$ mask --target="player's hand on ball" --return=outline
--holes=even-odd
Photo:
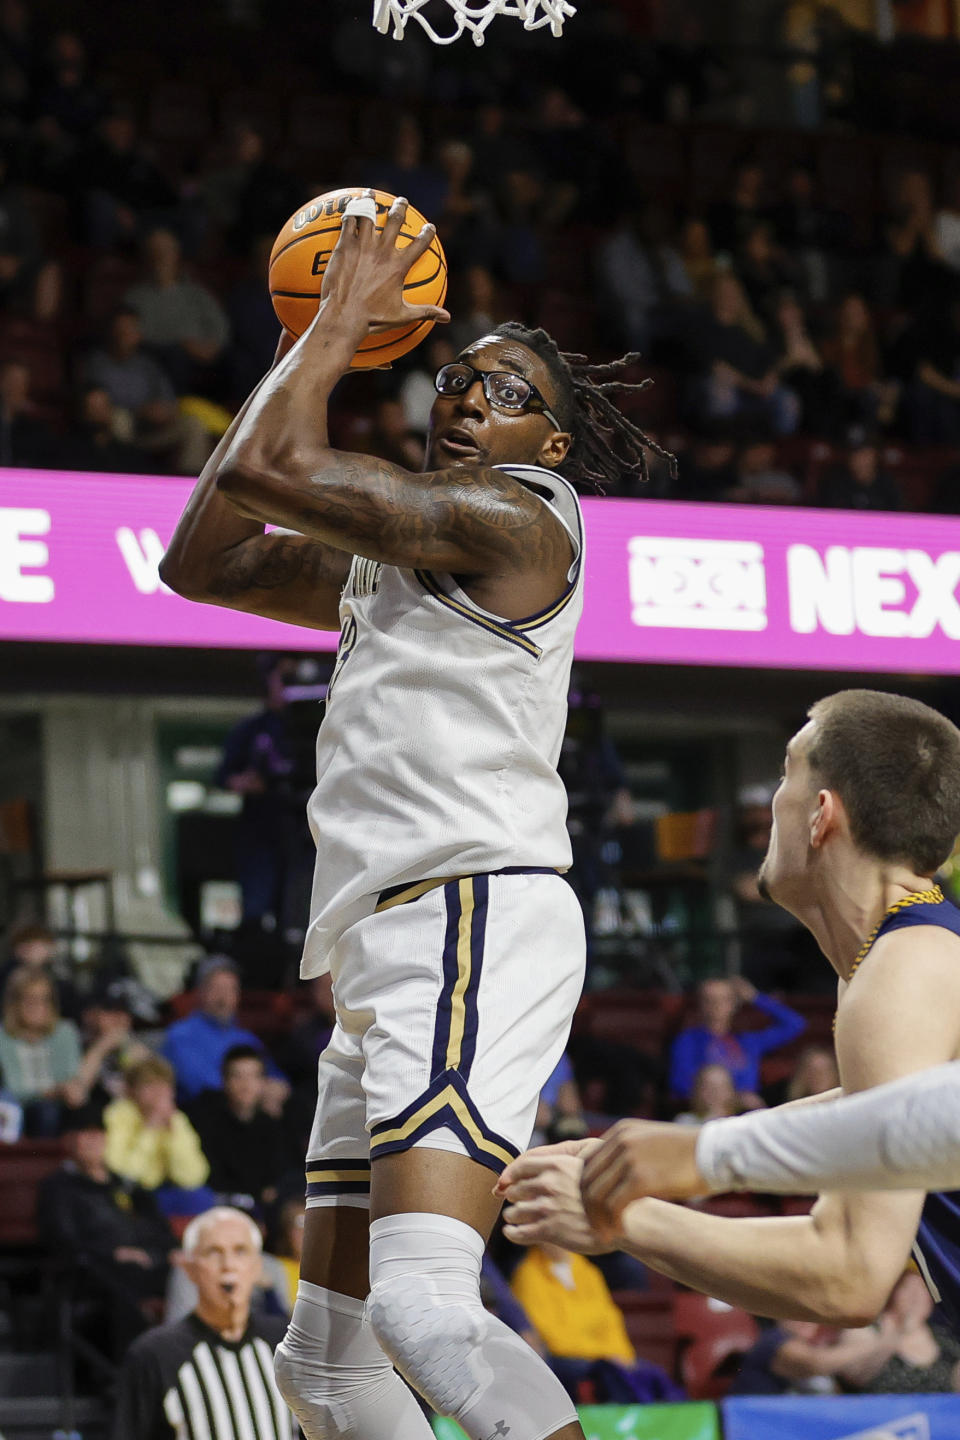
[[[391,206],[382,230],[378,232],[374,221],[362,215],[344,215],[339,238],[325,270],[320,299],[363,315],[370,331],[390,330],[424,320],[447,322],[451,317],[441,306],[409,304],[404,297],[404,280],[417,259],[428,249],[435,235],[435,227],[427,223],[408,245],[399,249],[396,243],[406,215],[407,201],[400,196]],[[373,190],[368,190],[363,197],[375,205]]]
[[[622,1120],[612,1127],[584,1163],[582,1178],[582,1199],[587,1220],[599,1237],[610,1237],[620,1233],[622,1212],[634,1200],[645,1197],[680,1199],[703,1194],[710,1189],[697,1169],[695,1156],[698,1128],[638,1120]]]
[[[513,1242],[528,1246],[547,1242],[581,1254],[595,1254],[614,1247],[596,1237],[587,1222],[581,1201],[580,1186],[583,1161],[580,1155],[568,1153],[564,1145],[533,1149],[512,1162],[502,1174],[494,1192],[505,1196],[507,1203],[503,1213],[505,1236]]]

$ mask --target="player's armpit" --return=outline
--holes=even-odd
[[[309,470],[292,462],[281,474],[236,464],[219,472],[217,488],[241,513],[262,522],[283,525],[347,552],[400,567],[431,570],[467,576],[509,575],[528,570],[544,577],[547,585],[560,594],[573,557],[570,537],[549,506],[506,472],[467,465],[418,475],[375,457],[325,449],[312,457]]]
[[[265,534],[257,534],[210,558],[208,572],[200,582],[178,592],[195,601],[214,604],[310,628],[340,630],[339,609],[340,594],[347,577],[351,557],[342,551],[302,535],[276,531]]]

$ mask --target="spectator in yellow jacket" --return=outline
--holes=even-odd
[[[161,1057],[151,1054],[130,1066],[126,1073],[127,1097],[115,1100],[105,1108],[104,1119],[107,1134],[106,1163],[111,1171],[158,1193],[158,1202],[167,1214],[191,1214],[196,1209],[193,1200],[183,1194],[204,1187],[210,1171],[196,1132],[184,1113],[176,1108],[174,1074],[171,1066]],[[209,1198],[204,1192],[202,1200],[205,1209]]]
[[[581,1360],[612,1360],[628,1366],[634,1363],[636,1355],[627,1333],[622,1313],[616,1305],[600,1270],[585,1257],[547,1244],[529,1249],[513,1274],[512,1289],[544,1344],[553,1355]]]

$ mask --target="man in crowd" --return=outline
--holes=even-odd
[[[247,1045],[262,1053],[264,1048],[257,1036],[235,1023],[240,997],[240,986],[236,964],[227,955],[214,955],[206,958],[198,967],[195,981],[199,1004],[193,1013],[169,1026],[163,1052],[175,1070],[178,1093],[184,1103],[191,1101],[205,1089],[219,1089],[222,1064],[227,1051],[238,1045]],[[262,1104],[269,1114],[278,1115],[289,1092],[289,1084],[268,1058],[266,1064],[268,1076]]]
[[[106,1159],[106,1132],[99,1106],[90,1104],[65,1112],[65,1147],[68,1155],[61,1168],[42,1182],[38,1203],[40,1228],[47,1244],[71,1271],[81,1277],[85,1294],[95,1292],[95,1320],[107,1319],[119,1351],[132,1334],[146,1327],[141,1302],[163,1297],[171,1252],[175,1249],[174,1237],[160,1215],[150,1192],[110,1171]]]
[[[222,1089],[204,1090],[190,1109],[190,1115],[210,1166],[209,1185],[216,1193],[248,1208],[272,1203],[277,1198],[277,1183],[285,1169],[281,1121],[263,1110],[263,1099],[267,1084],[264,1058],[260,1048],[241,1044],[231,1047],[225,1054],[222,1065]]]

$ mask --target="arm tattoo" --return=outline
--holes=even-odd
[[[486,569],[495,561],[514,569],[542,569],[566,555],[570,540],[539,498],[506,473],[496,470],[461,467],[418,475],[372,457],[329,451],[298,494],[291,523],[308,531],[320,530],[350,541],[353,549],[389,563],[444,567],[452,552],[459,554],[464,570],[473,562]]]
[[[318,542],[301,537],[270,534],[255,537],[238,545],[224,555],[209,585],[210,593],[222,599],[235,598],[250,590],[275,590],[299,581],[308,587],[329,586],[341,590],[349,568],[350,556]]]

